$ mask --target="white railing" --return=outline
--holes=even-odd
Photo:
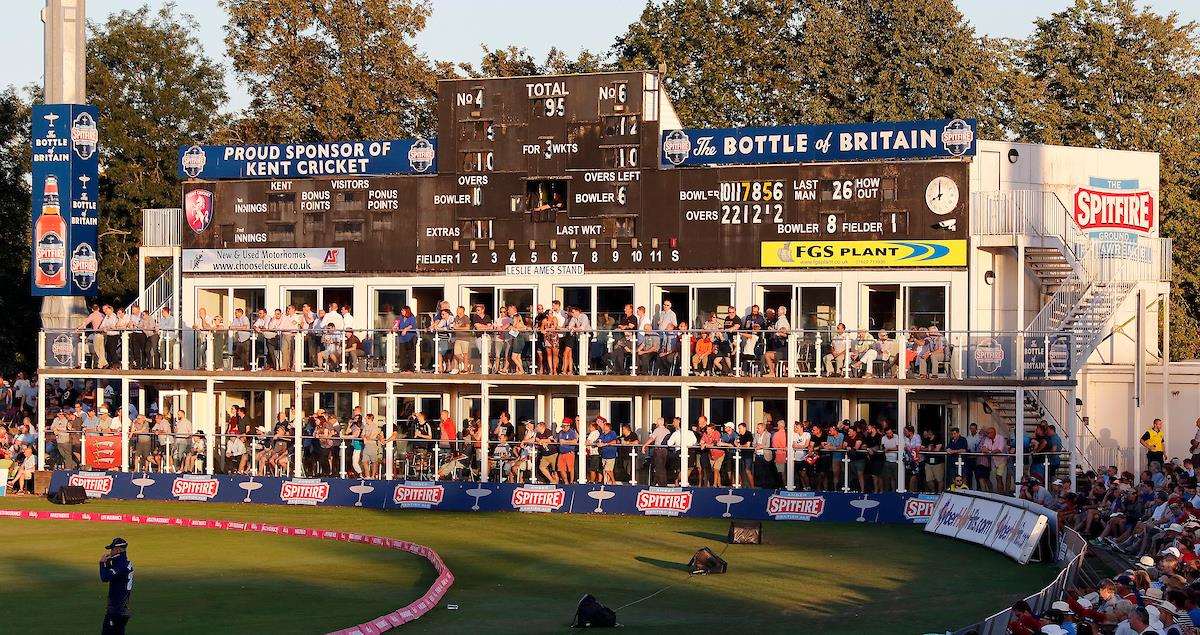
[[[126,308],[128,312],[134,304],[151,313],[155,314],[165,306],[170,306],[174,313],[178,314],[178,307],[174,305],[174,264],[166,269],[163,273],[144,289],[137,299]]]
[[[181,208],[156,208],[142,210],[143,217],[142,230],[142,247],[175,247],[180,245],[181,239],[180,234],[182,219]]]
[[[1068,258],[1078,258],[1090,242],[1090,238],[1079,228],[1072,215],[1056,192],[1039,190],[1011,190],[1002,192],[978,192],[971,195],[971,225],[973,233],[980,235],[1024,235],[1061,240],[1066,248]]]

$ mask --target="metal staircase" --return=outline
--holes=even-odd
[[[983,247],[1022,247],[1025,255],[1024,265],[1050,297],[1023,331],[1025,340],[1065,343],[1070,379],[1074,377],[1111,330],[1115,314],[1140,284],[1170,281],[1171,249],[1170,239],[1120,235],[1109,241],[1096,241],[1080,229],[1055,191],[1018,190],[1003,192],[974,193],[971,202],[971,224],[976,243]],[[1056,409],[1047,406],[1038,390],[1028,390],[1023,408],[1026,433],[1043,420],[1056,426],[1066,444],[1082,443],[1085,429],[1095,445],[1099,442],[1079,419],[1073,404],[1057,404],[1064,417],[1071,417],[1078,436],[1073,440],[1067,433],[1068,426],[1058,420]],[[1016,421],[1016,398],[1010,393],[995,393],[985,401],[996,417],[1012,431]],[[1090,470],[1090,460],[1081,446],[1077,454]],[[1060,391],[1054,391],[1064,403],[1067,397]]]

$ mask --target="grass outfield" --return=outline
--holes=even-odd
[[[1056,570],[1044,565],[1023,566],[985,548],[925,534],[916,526],[815,523],[764,523],[765,545],[724,545],[727,520],[609,516],[428,512],[168,502],[93,501],[72,509],[255,521],[387,535],[431,546],[440,553],[457,578],[441,607],[403,630],[423,632],[546,632],[566,630],[578,598],[587,591],[614,608],[673,584],[657,596],[618,612],[624,630],[736,628],[740,630],[839,633],[912,633],[941,631],[977,620],[1050,581]],[[136,576],[130,632],[321,632],[358,623],[402,606],[422,594],[435,577],[431,565],[416,556],[368,546],[196,528],[91,525],[78,522],[0,519],[0,579],[5,580],[6,628],[16,632],[95,632],[103,612],[104,587],[98,582],[96,562],[112,534],[128,538]],[[688,576],[684,564],[700,545],[725,553],[730,572],[722,576]],[[64,510],[37,498],[0,498],[0,507]]]

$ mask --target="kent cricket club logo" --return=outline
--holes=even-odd
[[[916,524],[924,524],[928,523],[931,517],[938,498],[936,495],[926,494],[920,494],[915,497],[906,499],[903,512],[905,519],[911,521]]]
[[[309,505],[314,506],[327,500],[329,493],[329,484],[316,479],[291,479],[281,483],[280,498],[290,505]]]
[[[82,112],[73,120],[70,132],[71,143],[74,151],[80,159],[86,160],[92,157],[98,147],[98,131],[95,119],[88,112]]]
[[[663,154],[672,165],[681,165],[689,156],[691,149],[691,143],[689,138],[685,132],[681,130],[672,130],[666,134],[663,143]]]
[[[408,153],[408,158],[411,168],[416,172],[424,173],[430,168],[434,160],[435,152],[432,144],[426,138],[417,138],[410,147]]]
[[[680,488],[666,488],[652,487],[637,494],[635,506],[637,510],[647,515],[678,516],[689,511],[692,505],[693,494]]]
[[[826,505],[825,497],[808,492],[795,492],[781,491],[769,497],[765,512],[775,520],[796,520],[809,521],[819,518],[824,512]]]
[[[565,491],[553,485],[525,485],[512,491],[511,503],[514,508],[524,512],[550,512],[561,508],[565,501]]]
[[[444,498],[444,490],[443,486],[430,482],[414,482],[406,481],[395,486],[392,499],[393,503],[402,508],[411,508],[430,509],[440,504]]]
[[[942,144],[951,155],[958,156],[963,155],[970,147],[974,141],[974,133],[970,125],[962,119],[954,119],[947,124],[944,128],[941,135]]]
[[[196,189],[188,192],[185,196],[185,217],[190,228],[197,234],[201,234],[210,226],[213,214],[213,192],[203,189]]]
[[[68,481],[68,486],[79,487],[83,487],[87,497],[92,498],[100,498],[110,493],[112,489],[114,481],[113,476],[99,472],[78,472],[69,476]]]
[[[217,495],[219,488],[219,482],[214,479],[202,476],[185,475],[181,477],[177,477],[172,483],[171,493],[176,499],[190,501],[209,501]]]
[[[181,159],[181,163],[184,173],[191,178],[196,178],[202,173],[206,163],[206,156],[203,149],[198,145],[193,145],[183,152]]]

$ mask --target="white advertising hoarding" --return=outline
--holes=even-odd
[[[1022,563],[1027,563],[1047,526],[1047,516],[1023,508],[1022,501],[1014,499],[1010,502],[992,497],[984,498],[965,493],[947,493],[940,495],[925,531],[983,545],[1007,555]]]
[[[220,249],[183,249],[183,271],[187,273],[217,273],[270,272],[288,273],[297,272],[342,272],[346,270],[345,248],[224,248]]]

